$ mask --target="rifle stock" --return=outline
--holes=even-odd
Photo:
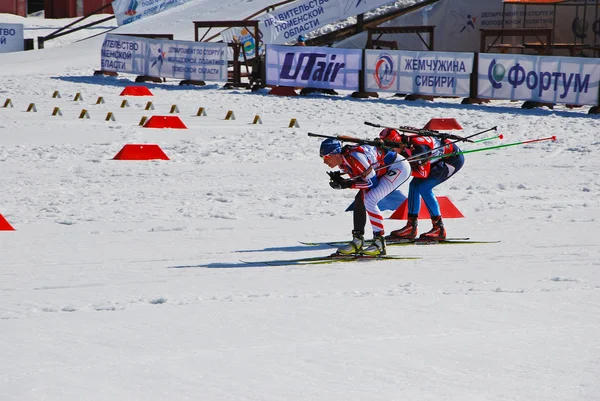
[[[378,128],[389,128],[397,130],[403,132],[415,134],[421,136],[429,136],[436,137],[442,139],[448,139],[467,142],[474,142],[465,137],[452,134],[444,133],[434,130],[413,128],[400,126],[401,127],[389,127],[378,124],[365,121],[364,124],[370,126]]]

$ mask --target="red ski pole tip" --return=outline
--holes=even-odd
[[[498,137],[499,139],[503,139],[504,138],[503,134],[499,134]]]
[[[551,139],[554,141],[556,141],[556,136],[552,136]]]

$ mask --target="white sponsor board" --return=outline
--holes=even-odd
[[[107,34],[101,48],[101,69],[104,71],[110,71],[128,73],[141,75],[145,75],[145,71],[147,62],[147,44],[148,40],[144,38]]]
[[[149,40],[148,47],[149,50],[147,75],[154,76],[180,78],[196,80],[204,80],[222,82],[226,82],[228,79],[227,66],[227,45],[224,43],[212,43],[189,41],[167,41]]]
[[[274,85],[331,89],[358,90],[359,86],[359,72],[362,67],[362,49],[339,49],[322,47],[289,46],[267,45],[266,56],[266,80],[268,85]]]
[[[114,0],[111,4],[119,26],[123,25],[154,15],[171,8],[172,8],[183,4],[191,0]]]
[[[389,0],[300,0],[279,8],[258,18],[260,20],[259,27],[263,35],[262,39],[265,44],[281,44],[295,41],[298,36],[315,30],[325,25],[357,15],[389,3],[394,2]]]
[[[0,53],[5,53],[19,51],[24,51],[24,41],[23,24],[16,24],[0,23]]]
[[[226,82],[228,78],[227,67],[227,45],[223,43],[210,43],[190,41],[181,41],[159,40],[108,34],[104,41],[101,52],[101,70],[129,73],[157,77],[166,77],[196,80]]]
[[[473,69],[473,53],[425,52],[400,51],[365,50],[365,91],[375,91],[432,95],[469,96],[470,76]]]
[[[554,57],[494,54],[480,54],[478,65],[478,97],[492,99],[528,100],[549,103],[559,103],[579,105],[597,105],[598,101],[600,74],[600,59],[568,57]]]

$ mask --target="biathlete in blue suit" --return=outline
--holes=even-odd
[[[404,147],[395,149],[407,158],[418,156],[410,163],[413,177],[409,185],[408,202],[408,217],[406,226],[398,230],[392,231],[390,235],[392,238],[405,239],[413,239],[417,237],[418,215],[420,210],[422,197],[431,217],[433,228],[428,232],[421,234],[420,239],[437,240],[444,240],[446,236],[446,231],[443,223],[439,204],[433,192],[434,188],[447,180],[460,170],[464,164],[464,156],[457,153],[461,150],[456,144],[449,140],[435,137],[412,134],[401,134],[394,129],[386,128],[379,134],[382,140],[402,143]]]

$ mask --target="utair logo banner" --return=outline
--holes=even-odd
[[[334,82],[340,72],[345,66],[345,62],[336,62],[337,54],[329,55],[321,53],[286,53],[280,75],[280,79],[285,79],[307,81],[312,83],[317,82]]]
[[[377,85],[381,89],[389,89],[394,83],[397,75],[394,60],[391,55],[387,53],[382,53],[384,54],[379,55],[375,63],[375,70],[373,76]]]
[[[268,45],[266,53],[267,85],[276,85],[333,89],[358,90],[359,72],[362,67],[362,49],[341,49],[335,48]]]

